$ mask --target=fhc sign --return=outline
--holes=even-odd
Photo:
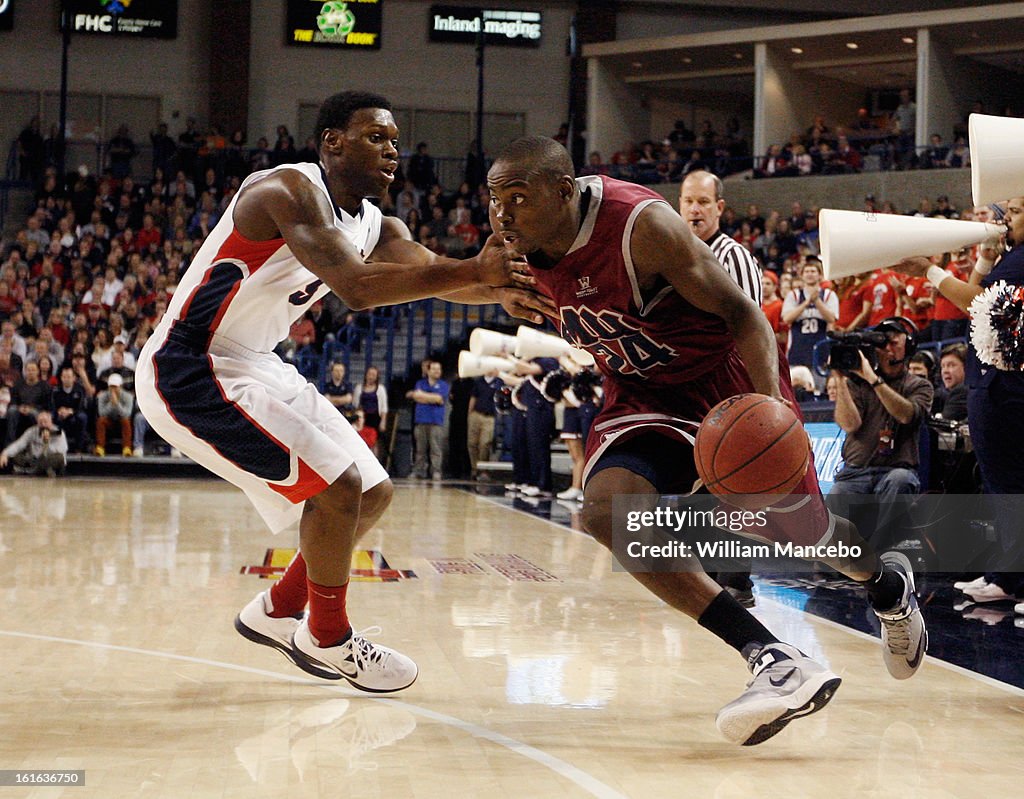
[[[486,9],[465,7],[431,6],[428,26],[429,40],[439,42],[476,44],[482,28],[486,44],[495,45],[539,47],[542,36],[542,14],[537,11]]]
[[[70,17],[73,32],[153,38],[175,38],[177,34],[177,0],[65,0],[65,8]]]
[[[114,29],[113,24],[113,17],[104,15],[105,16],[82,14],[76,14],[74,20],[74,30],[76,31],[112,33]]]

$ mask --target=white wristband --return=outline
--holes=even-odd
[[[979,256],[974,266],[975,271],[982,275],[988,275],[991,271],[996,261]]]
[[[936,290],[938,290],[940,285],[943,281],[952,277],[950,273],[938,266],[933,264],[928,269],[926,274],[927,278]]]

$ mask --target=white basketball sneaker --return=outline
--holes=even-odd
[[[257,595],[243,608],[234,621],[235,629],[246,639],[275,649],[300,668],[315,676],[326,679],[340,679],[334,671],[321,669],[296,658],[291,644],[292,638],[304,614],[273,619],[268,613],[269,599],[269,591],[264,591]]]
[[[346,678],[354,687],[368,692],[383,693],[401,690],[411,685],[417,679],[418,669],[414,661],[402,654],[389,648],[373,644],[364,635],[380,633],[380,627],[375,627],[359,632],[353,631],[343,643],[329,647],[320,647],[309,630],[307,618],[300,621],[292,639],[293,654],[297,662],[304,661],[309,667],[333,672],[333,679]]]
[[[730,742],[746,746],[756,745],[776,735],[792,720],[812,714],[822,709],[830,700],[841,683],[841,678],[788,644],[772,643],[752,655],[749,664],[754,675],[742,695],[719,711],[716,721],[719,731]]]
[[[881,633],[883,648],[883,659],[890,674],[897,679],[906,679],[916,673],[924,659],[928,640],[927,632],[916,594],[913,571],[909,560],[901,553],[890,551],[881,555],[882,564],[897,572],[904,579],[905,587],[900,602],[892,608],[884,611],[872,608],[881,623]]]

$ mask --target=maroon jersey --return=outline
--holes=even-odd
[[[720,317],[703,311],[686,301],[666,280],[647,293],[641,293],[628,245],[637,216],[651,203],[666,202],[661,196],[644,187],[603,176],[577,178],[581,191],[590,195],[578,236],[565,256],[552,269],[530,268],[541,290],[552,298],[559,309],[560,334],[574,345],[593,354],[603,375],[624,385],[648,390],[685,383],[715,368],[727,358],[735,344]]]
[[[686,389],[700,378],[720,371],[727,361],[738,360],[734,342],[723,320],[690,304],[669,284],[663,280],[646,294],[640,290],[630,251],[630,239],[636,219],[644,207],[666,200],[645,187],[602,176],[591,176],[576,179],[581,191],[588,194],[579,233],[569,251],[550,269],[530,267],[541,291],[551,296],[559,310],[560,333],[565,339],[592,354],[605,378],[605,402],[600,421],[657,413],[699,422],[709,406],[694,408]]]
[[[698,426],[710,408],[730,396],[755,390],[723,320],[690,304],[665,280],[646,295],[640,291],[630,252],[630,240],[636,218],[650,203],[667,201],[647,188],[600,175],[576,179],[581,192],[590,192],[579,233],[566,255],[550,269],[530,266],[540,290],[552,298],[558,308],[561,336],[592,354],[605,377],[605,403],[588,436],[584,482],[606,450],[637,435],[652,432],[692,444]],[[815,544],[833,529],[812,467],[794,493],[791,505],[808,507],[803,514],[787,513],[788,503],[778,503],[767,530],[758,531],[759,536]],[[697,473],[691,464],[680,464],[676,490],[688,492]],[[780,381],[781,393],[796,404],[788,379]],[[789,369],[780,351],[780,368]],[[809,505],[804,494],[816,495]]]

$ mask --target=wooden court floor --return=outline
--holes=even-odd
[[[363,579],[350,590],[351,615],[358,628],[381,625],[380,639],[417,659],[421,677],[409,690],[384,698],[308,678],[281,657],[236,635],[231,620],[267,582],[268,550],[295,547],[295,534],[270,535],[239,491],[215,481],[0,478],[0,670],[4,682],[0,708],[0,769],[85,769],[85,787],[0,787],[0,797],[487,797],[828,797],[995,797],[1010,795],[1024,778],[1024,692],[932,661],[908,682],[893,681],[884,670],[877,641],[784,605],[763,600],[756,612],[781,636],[830,664],[845,680],[827,711],[795,723],[761,747],[737,748],[718,738],[714,713],[742,690],[748,676],[739,657],[703,630],[654,600],[586,536],[449,487],[401,486],[383,523],[364,540]]]

